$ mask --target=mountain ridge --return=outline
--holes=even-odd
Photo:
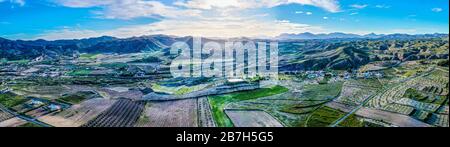
[[[320,34],[315,34],[308,32],[304,32],[306,33],[297,33],[299,34],[291,33],[292,34],[287,33],[281,34],[275,38],[279,40],[293,40],[298,39],[302,40],[319,39],[408,39],[427,38],[448,37],[448,34],[441,33],[425,34],[404,34],[400,33],[388,34],[378,34],[372,33],[364,35],[361,35],[349,33],[336,32],[325,34],[324,33]]]
[[[189,36],[183,37],[164,35],[154,35],[126,38],[120,38],[105,36],[83,39],[61,40],[49,41],[40,39],[32,41],[16,40],[11,40],[0,38],[0,58],[5,58],[9,60],[34,59],[43,56],[54,59],[63,56],[73,57],[80,53],[89,53],[93,54],[102,53],[116,53],[120,54],[146,52],[161,51],[167,54],[168,50],[172,44],[178,41],[186,42],[190,46],[192,46],[193,37]],[[384,35],[370,34],[363,36],[359,36],[355,34],[335,33],[325,34],[321,34],[322,38],[329,38],[331,39],[312,39],[318,35],[310,33],[302,33],[311,39],[302,40],[298,40],[299,42],[306,42],[310,47],[316,50],[305,50],[304,53],[319,53],[325,51],[334,50],[338,51],[333,56],[316,58],[306,58],[307,63],[305,67],[296,65],[291,68],[306,68],[310,67],[319,68],[327,67],[340,68],[348,68],[347,65],[360,66],[356,63],[365,63],[371,60],[369,56],[362,54],[358,54],[360,47],[352,48],[348,48],[337,50],[343,45],[339,43],[335,43],[336,41],[330,38],[342,38],[336,42],[345,41],[345,42],[362,40],[379,40],[384,43],[373,48],[381,52],[385,52],[391,48],[395,50],[403,47],[387,42],[382,39],[391,40],[398,40],[439,38],[446,37],[448,38],[448,34],[425,34],[419,35],[397,34]],[[294,39],[279,40],[281,46],[286,43],[291,46],[281,47],[280,52],[298,52],[298,49],[305,48],[294,43],[298,41],[295,37],[290,37]],[[278,40],[244,38],[232,38],[224,40],[220,40],[208,38],[203,38],[202,43],[213,41],[217,41],[221,43],[228,41],[240,41],[245,42],[250,41],[259,42],[276,41]],[[411,56],[410,59],[421,59],[422,57]],[[406,57],[410,54],[398,53]],[[421,49],[415,49],[417,53]],[[357,38],[352,40],[350,37]]]

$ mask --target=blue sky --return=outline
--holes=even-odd
[[[413,34],[432,33],[449,33],[449,0],[431,0],[427,1],[419,0],[157,0],[9,0],[0,0],[0,37],[12,39],[34,39],[41,38],[50,40],[95,37],[105,35],[120,37],[127,37],[156,34],[162,34],[182,36],[192,35],[210,37],[273,37],[283,33],[300,33],[304,32],[321,33],[341,32],[361,34],[376,33],[380,34],[403,33]]]

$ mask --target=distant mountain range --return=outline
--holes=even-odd
[[[287,33],[277,36],[276,39],[283,40],[290,40],[301,39],[305,40],[312,39],[408,39],[429,38],[433,38],[448,37],[448,34],[441,34],[437,33],[433,34],[419,34],[415,35],[405,34],[387,34],[389,35],[381,34],[377,34],[373,33],[365,35],[352,34],[346,33],[342,33],[338,32],[326,34],[315,34],[307,32],[306,33],[292,34],[287,34]]]
[[[106,36],[94,38],[81,39],[65,40],[48,41],[40,39],[32,41],[16,40],[11,40],[0,38],[0,59],[5,58],[11,60],[30,59],[45,55],[47,57],[52,58],[56,58],[61,55],[68,56],[72,56],[78,53],[134,53],[146,51],[164,51],[177,41],[182,41],[187,43],[192,46],[192,36],[180,37],[165,35],[149,35],[151,36],[146,36],[127,38],[118,38]],[[340,33],[320,34],[303,33],[299,34],[282,34],[276,38],[281,41],[304,39],[312,40],[313,39],[408,39],[431,38],[437,38],[448,37],[448,34],[433,34],[415,35],[401,34],[381,35],[373,34],[363,35]],[[222,42],[227,40],[240,41],[246,41],[250,40],[263,41],[266,39],[237,38],[233,39],[216,39],[204,38],[203,43],[212,40]]]

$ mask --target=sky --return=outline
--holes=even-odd
[[[56,40],[61,39],[75,39],[104,36],[112,36],[122,38],[147,35],[160,34],[183,36],[221,37],[225,38],[232,37],[274,37],[284,33],[326,33],[339,32],[359,34],[366,34],[373,33],[382,34],[405,33],[410,34],[449,33],[449,0],[314,0],[0,0],[0,37],[11,39],[21,39],[25,40],[38,39]]]

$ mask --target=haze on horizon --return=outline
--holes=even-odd
[[[220,37],[224,38],[235,37],[274,37],[284,33],[328,33],[337,32],[352,33],[361,35],[370,33],[385,34],[401,33],[412,34],[449,33],[449,0],[434,0],[424,3],[420,0],[334,0],[194,0],[33,0],[0,0],[0,37],[11,39],[45,39],[49,40],[66,39],[75,39],[104,36],[112,36],[122,38],[158,34],[184,36]]]

